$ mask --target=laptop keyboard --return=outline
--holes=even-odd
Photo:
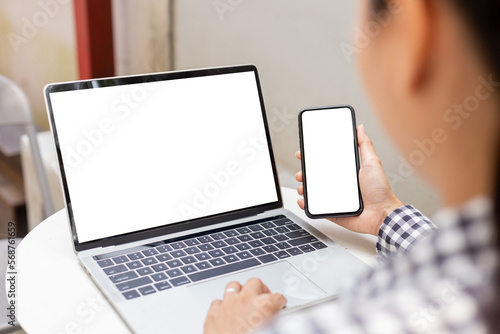
[[[278,216],[263,220],[232,226],[225,229],[218,229],[202,235],[188,236],[181,239],[169,240],[134,248],[129,250],[94,256],[94,259],[126,299],[131,299],[226,274],[240,270],[318,250],[327,246],[301,227],[284,216]]]

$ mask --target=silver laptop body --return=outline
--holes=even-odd
[[[235,280],[242,282],[257,276],[273,291],[282,293],[289,299],[285,314],[335,297],[353,276],[366,269],[366,265],[283,207],[264,104],[257,69],[251,65],[238,66],[91,80],[47,85],[45,94],[51,129],[55,140],[67,210],[76,254],[82,266],[131,330],[136,333],[170,332],[175,333],[200,333],[211,301],[222,296],[226,283]]]

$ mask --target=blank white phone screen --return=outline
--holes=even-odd
[[[305,165],[307,200],[308,212],[314,215],[323,215],[349,213],[359,211],[360,203],[355,151],[352,114],[350,108],[339,108],[337,109],[311,110],[302,113],[303,158]]]

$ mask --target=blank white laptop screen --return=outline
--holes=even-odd
[[[50,93],[53,117],[61,150],[76,229],[80,243],[193,219],[274,202],[278,200],[256,80],[253,71],[192,78]]]

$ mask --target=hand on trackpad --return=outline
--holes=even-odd
[[[188,288],[200,302],[202,306],[208,308],[211,302],[216,299],[222,299],[226,285],[232,281],[239,281],[242,285],[249,279],[255,277],[259,278],[269,287],[270,291],[283,294],[287,299],[287,308],[303,305],[325,297],[326,293],[317,286],[286,261],[282,261],[277,263],[219,278],[198,284],[193,285]]]

